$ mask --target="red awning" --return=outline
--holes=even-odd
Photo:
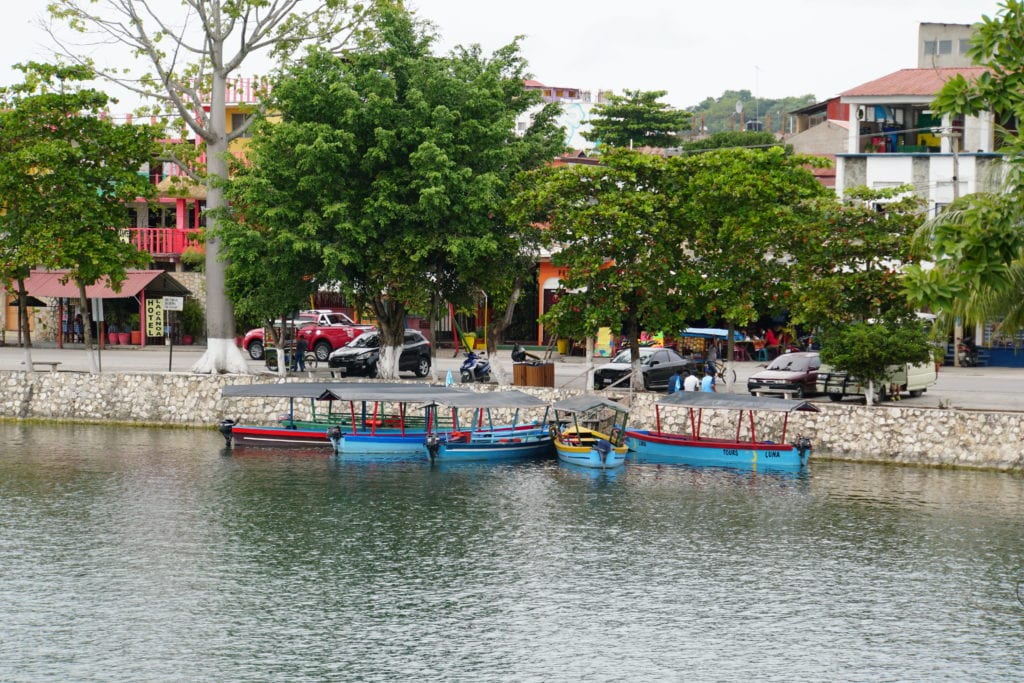
[[[164,270],[134,270],[127,273],[127,278],[122,284],[119,292],[115,292],[109,285],[109,281],[104,279],[97,283],[86,287],[87,298],[97,298],[104,299],[133,297],[145,290],[148,296],[183,296],[192,293]],[[62,284],[61,280],[67,277],[68,271],[38,271],[31,271],[30,277],[25,280],[25,289],[29,295],[37,297],[56,297],[79,298],[78,284],[70,280]]]

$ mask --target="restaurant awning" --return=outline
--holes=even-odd
[[[119,292],[112,289],[108,280],[104,279],[85,288],[87,297],[105,299],[134,297],[144,290],[148,297],[167,296],[183,296],[191,294],[189,290],[164,270],[134,270],[127,273],[127,278],[122,284]],[[56,297],[77,298],[79,293],[77,284],[73,281],[62,282],[68,275],[68,271],[60,270],[48,271],[36,270],[31,272],[30,277],[25,280],[25,289],[28,294],[35,297]]]

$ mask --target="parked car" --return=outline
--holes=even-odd
[[[667,390],[669,380],[677,370],[683,375],[690,371],[699,376],[702,374],[702,363],[681,356],[675,349],[658,347],[640,347],[641,370],[645,390]],[[618,388],[628,388],[628,380],[618,381],[632,372],[630,349],[625,349],[619,353],[609,362],[596,369],[594,373],[594,389],[603,389],[613,384]]]
[[[347,375],[363,375],[374,377],[378,374],[377,366],[380,354],[380,335],[376,329],[361,334],[343,347],[335,350],[328,357],[328,366],[333,369],[343,369]],[[430,342],[418,331],[407,329],[404,334],[403,346],[399,363],[399,370],[413,372],[419,377],[425,377],[430,373],[431,365]]]
[[[331,327],[357,327],[361,330],[365,330],[369,326],[359,326],[350,319],[346,314],[326,309],[311,309],[300,311],[293,316],[277,322],[277,328],[301,328],[308,325],[313,325]],[[264,356],[265,345],[264,336],[265,332],[263,326],[247,331],[242,341],[242,348],[246,350],[251,358],[255,360],[261,360]],[[339,346],[360,333],[354,332],[345,338]],[[323,357],[317,359],[323,361],[334,346],[325,351]],[[314,349],[311,344],[309,348]]]
[[[900,364],[888,366],[886,380],[873,386],[874,391],[872,403],[878,403],[894,397],[893,391],[900,395],[906,392],[911,397],[919,397],[937,381],[937,370],[933,361],[920,364]],[[818,376],[818,389],[827,395],[831,401],[840,401],[847,396],[858,396],[863,399],[867,393],[867,386],[844,372],[834,371],[827,365],[821,367]]]
[[[817,383],[819,369],[821,365],[820,354],[814,350],[806,352],[791,352],[782,354],[770,362],[764,369],[753,374],[748,378],[747,387],[751,394],[766,394],[789,392],[796,398],[802,398],[806,395],[812,395],[818,392]]]

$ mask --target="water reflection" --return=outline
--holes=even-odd
[[[437,680],[829,680],[1015,680],[1024,673],[1024,609],[1016,598],[1024,545],[1019,519],[1024,508],[1024,485],[1020,476],[815,462],[801,474],[635,464],[605,472],[545,461],[509,464],[351,461],[324,452],[224,451],[217,432],[0,424],[0,574],[0,680]]]

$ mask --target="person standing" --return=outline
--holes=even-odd
[[[715,386],[714,375],[711,373],[706,373],[701,381],[701,392],[713,393],[716,391]]]
[[[295,353],[295,358],[293,364],[293,370],[296,370],[304,372],[306,370],[304,357],[308,347],[308,343],[305,337],[300,336],[296,342]]]
[[[692,371],[687,373],[687,376],[684,381],[683,387],[684,391],[698,391],[700,387],[700,381]]]

